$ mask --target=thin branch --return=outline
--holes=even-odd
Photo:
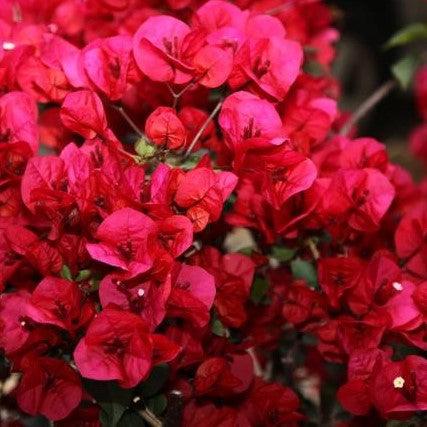
[[[222,105],[222,100],[220,100],[210,115],[203,124],[191,142],[184,155],[184,159],[186,159],[191,153],[194,147],[209,124],[213,119],[215,116],[219,111]]]
[[[118,152],[123,155],[134,161],[137,161],[139,156],[133,155],[122,148],[116,148],[117,152]]]
[[[152,427],[163,427],[163,422],[159,419],[147,408],[144,409],[139,412],[143,419]]]
[[[249,355],[251,356],[253,364],[254,369],[254,373],[257,377],[261,377],[261,379],[264,375],[263,369],[262,368],[259,362],[257,355],[256,355],[254,347],[252,347],[246,350]]]
[[[115,109],[119,111],[122,116],[133,130],[140,136],[138,137],[144,137],[144,135],[135,123],[126,112],[122,106],[121,105],[119,106],[114,106]]]
[[[374,108],[397,87],[397,80],[391,79],[386,82],[382,85],[370,96],[364,101],[352,115],[349,119],[342,127],[338,135],[347,136],[351,129]]]
[[[320,258],[320,254],[315,243],[312,239],[307,239],[306,242],[306,244],[310,250],[312,254],[314,259],[317,260]]]
[[[173,104],[173,108],[175,109],[177,105],[179,98],[189,89],[195,86],[193,82],[191,82],[185,86],[180,92],[176,93],[168,83],[167,86],[174,99]]]

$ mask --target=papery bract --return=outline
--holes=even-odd
[[[96,237],[101,243],[91,243],[87,244],[87,250],[94,259],[127,271],[132,275],[136,275],[147,271],[152,265],[153,259],[147,251],[148,245],[148,237],[150,233],[154,228],[154,223],[150,218],[138,211],[128,208],[124,208],[115,212],[105,219],[101,225],[97,228]]]
[[[79,404],[82,397],[82,388],[79,376],[69,365],[60,360],[48,357],[37,358],[32,364],[28,362],[23,371],[23,375],[16,390],[17,396],[17,401],[21,409],[32,415],[43,415],[54,421],[64,419]]]
[[[175,18],[167,16],[158,16],[149,18],[143,23],[134,36],[133,49],[135,59],[138,66],[144,74],[154,81],[161,81],[182,84],[189,82],[191,79],[191,68],[182,62],[182,47],[184,39],[190,32],[190,27],[183,22]]]
[[[90,324],[85,336],[81,339],[74,352],[74,358],[77,366],[83,377],[98,380],[116,380],[125,388],[133,387],[148,375],[152,365],[153,349],[153,341],[147,325],[140,317],[128,312],[110,308],[106,308]]]

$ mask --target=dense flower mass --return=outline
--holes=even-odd
[[[330,71],[339,34],[332,26],[332,14],[322,0],[166,0],[3,0],[0,5],[0,312],[1,379],[18,382],[11,392],[0,391],[1,425],[15,426],[28,416],[41,415],[61,426],[188,426],[225,427],[323,425],[341,427],[379,425],[385,420],[407,420],[427,409],[427,184],[414,182],[407,171],[389,160],[385,146],[373,138],[351,138],[339,131],[346,118],[337,106],[340,87]],[[427,118],[427,70],[422,68],[416,80],[417,104],[424,122]],[[413,132],[411,148],[427,162],[426,123]],[[321,71],[314,76],[308,71],[313,64]]]

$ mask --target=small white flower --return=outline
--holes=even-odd
[[[4,42],[3,42],[2,46],[4,50],[10,51],[16,48],[15,44],[12,42],[6,41]]]
[[[26,324],[26,322],[25,321],[21,321],[20,323],[23,328]]]
[[[403,285],[401,283],[397,282],[393,282],[392,287],[397,291],[402,291],[403,289]]]
[[[138,289],[137,293],[139,297],[143,297],[145,293],[144,289],[140,288],[141,289]]]
[[[394,388],[399,389],[403,388],[405,383],[405,379],[399,376],[400,377],[396,377],[393,381],[393,384]]]

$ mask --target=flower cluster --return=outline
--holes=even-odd
[[[330,74],[338,32],[331,26],[332,14],[321,0],[209,0],[90,0],[4,1],[0,6],[0,345],[2,352],[2,377],[18,378],[17,387],[4,399],[8,423],[26,415],[42,415],[61,426],[136,425],[231,426],[293,426],[319,419],[319,396],[334,376],[333,398],[342,406],[321,416],[326,424],[341,426],[365,425],[363,415],[376,419],[407,419],[427,408],[427,328],[427,185],[415,183],[403,168],[390,162],[384,145],[373,139],[339,135],[346,116],[338,110],[339,84]],[[425,80],[419,84],[420,104],[425,114]],[[330,375],[330,367],[345,368]]]

